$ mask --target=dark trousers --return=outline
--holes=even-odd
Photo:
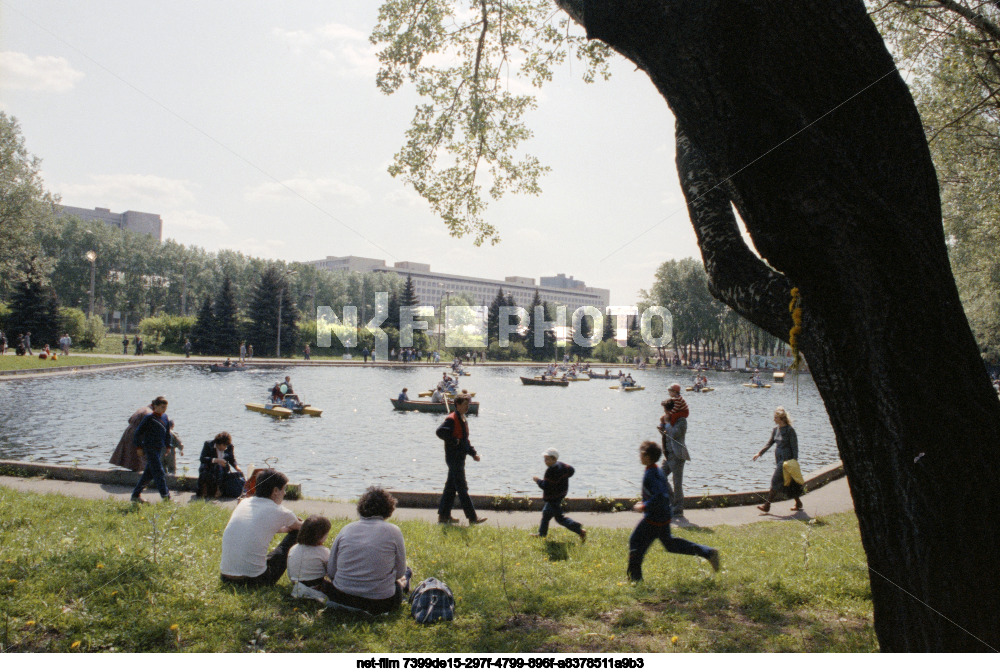
[[[297,540],[298,529],[288,532],[276,548],[270,552],[266,558],[266,570],[261,574],[254,577],[237,577],[221,575],[221,580],[227,583],[252,587],[256,586],[275,585],[285,572],[287,565],[287,554]]]
[[[438,516],[442,519],[450,518],[456,494],[466,516],[471,521],[477,520],[478,517],[469,495],[465,472],[465,459],[454,462],[448,462],[448,476],[439,505]]]
[[[403,592],[402,586],[397,582],[394,595],[384,599],[372,599],[346,593],[336,588],[331,582],[327,581],[322,586],[317,588],[326,594],[331,601],[354,609],[359,609],[374,615],[386,613],[398,609],[402,602]]]
[[[651,522],[644,518],[636,527],[629,540],[629,553],[627,575],[632,580],[642,580],[642,563],[645,555],[650,546],[656,539],[660,540],[668,552],[673,553],[699,556],[707,559],[713,549],[681,538],[672,537],[669,522]]]
[[[581,534],[582,528],[581,524],[572,520],[564,515],[561,506],[561,502],[544,502],[542,517],[538,532],[539,536],[545,537],[548,531],[550,520],[554,518],[557,523],[565,527],[576,534]]]
[[[217,489],[221,487],[229,471],[228,463],[225,467],[216,464],[209,464],[201,467],[199,471],[198,486],[198,495],[203,494],[203,488],[206,497],[214,497]]]
[[[154,482],[160,494],[164,499],[168,499],[170,496],[162,463],[162,448],[150,449],[146,448],[144,452],[146,463],[143,473],[131,496],[134,499],[139,497],[146,486],[150,481]]]

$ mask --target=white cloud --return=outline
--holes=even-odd
[[[289,45],[294,54],[318,59],[329,67],[337,74],[343,76],[371,78],[377,72],[378,66],[375,47],[369,43],[367,34],[343,24],[330,23],[312,30],[286,30],[279,28],[273,29],[274,34]]]
[[[190,210],[165,212],[162,216],[165,232],[163,236],[176,238],[175,232],[186,234],[196,233],[201,234],[227,234],[231,228],[219,217]]]
[[[226,246],[230,249],[237,249],[247,255],[261,257],[267,259],[273,259],[277,258],[279,248],[283,248],[287,245],[285,240],[276,240],[269,239],[263,240],[255,238],[246,238],[240,240],[237,244],[230,246]]]
[[[74,69],[65,58],[50,56],[31,57],[23,53],[6,51],[0,53],[0,79],[6,89],[18,90],[41,91],[63,93],[71,90],[80,79],[84,77],[84,73]]]
[[[90,176],[90,183],[83,183],[56,185],[65,205],[80,207],[108,207],[114,210],[126,209],[159,212],[191,202],[194,198],[191,181],[168,178],[153,175],[113,174]]]
[[[246,194],[246,199],[251,202],[270,202],[298,198],[314,203],[335,201],[340,204],[357,205],[367,204],[371,199],[369,193],[361,187],[347,183],[335,178],[294,177],[278,182],[263,183],[249,190]]]

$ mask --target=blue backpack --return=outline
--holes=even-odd
[[[420,583],[408,598],[411,605],[411,614],[417,623],[428,624],[441,620],[450,621],[454,619],[455,602],[453,593],[445,583],[434,577],[429,577]]]

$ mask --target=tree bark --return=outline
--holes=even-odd
[[[959,301],[946,250],[937,181],[916,108],[861,0],[807,2],[788,0],[556,0],[594,38],[603,40],[646,72],[677,118],[678,170],[714,295],[773,335],[788,340],[790,287],[799,287],[804,321],[800,343],[828,411],[848,477],[869,566],[877,634],[883,651],[1000,650],[1000,581],[995,580],[995,555],[1000,546],[1000,499],[992,495],[1000,482],[1000,408]],[[763,262],[743,244],[729,205],[735,205]]]

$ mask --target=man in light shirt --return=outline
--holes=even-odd
[[[220,573],[223,582],[247,586],[274,585],[285,572],[288,552],[297,541],[297,533],[303,522],[292,512],[282,505],[288,480],[285,475],[272,469],[264,469],[257,475],[255,496],[244,499],[235,508],[223,534]],[[279,545],[268,554],[268,548],[274,536],[280,533],[287,533]]]

